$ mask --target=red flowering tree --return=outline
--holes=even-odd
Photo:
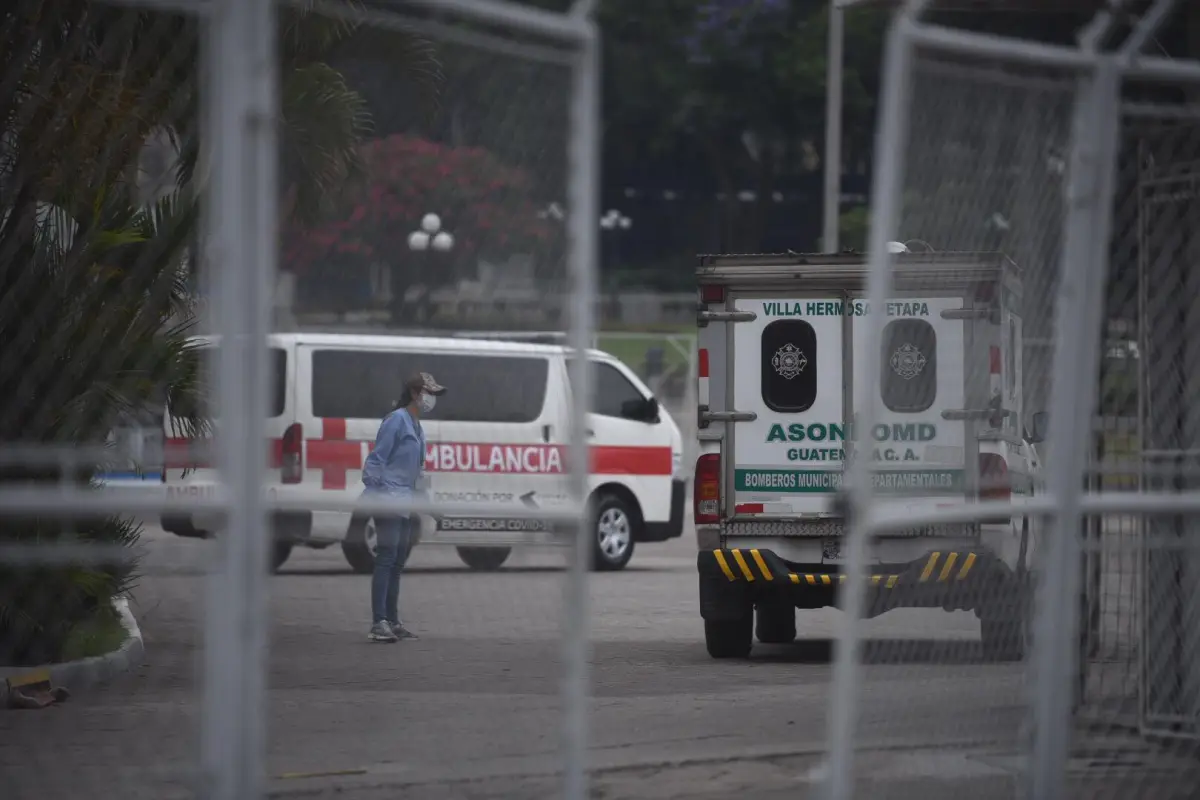
[[[537,264],[553,257],[559,224],[538,217],[527,173],[504,164],[483,148],[453,147],[410,136],[394,135],[365,143],[362,154],[366,179],[348,190],[335,213],[319,226],[293,227],[283,241],[282,266],[302,277],[359,283],[365,281],[369,264],[384,264],[390,268],[394,313],[401,310],[406,289],[419,284],[431,289],[473,273],[480,258],[501,261],[518,254],[530,255]],[[451,252],[411,252],[407,237],[419,227],[423,215],[432,212],[441,217],[443,229],[455,237]]]

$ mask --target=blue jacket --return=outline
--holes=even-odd
[[[420,425],[404,407],[394,411],[384,418],[378,431],[374,448],[364,461],[362,481],[368,490],[385,492],[393,496],[411,497],[416,489],[423,470],[426,448],[425,435]]]

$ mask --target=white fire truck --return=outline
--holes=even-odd
[[[837,500],[845,465],[850,456],[871,458],[874,488],[911,511],[1034,493],[1040,468],[1035,443],[1042,440],[1045,414],[1023,417],[1021,271],[1001,253],[911,253],[895,247],[895,292],[881,308],[870,308],[865,297],[866,258],[859,254],[702,255],[699,259],[698,457],[694,483],[700,602],[708,651],[715,658],[746,657],[755,635],[763,643],[791,642],[796,636],[796,610],[838,605],[845,525]],[[984,651],[996,659],[1020,659],[1025,649],[1030,570],[1039,555],[1040,538],[1033,518],[1004,518],[978,523],[890,530],[870,541],[868,614],[872,617],[901,606],[973,611],[980,620]],[[856,386],[853,363],[871,347],[882,348],[878,378]],[[854,430],[855,412],[880,392],[883,407],[870,431]],[[864,340],[868,314],[886,316],[881,342]]]

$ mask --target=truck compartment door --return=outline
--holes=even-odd
[[[727,483],[733,502],[726,510],[736,516],[763,515],[815,515],[828,513],[832,496],[840,486],[844,458],[843,357],[843,323],[846,310],[839,296],[761,297],[733,297],[737,310],[754,312],[755,319],[732,324],[732,394],[737,410],[756,412],[756,419],[732,424],[733,459],[726,459]]]

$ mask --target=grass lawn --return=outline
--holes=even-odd
[[[96,613],[93,617],[78,624],[70,633],[65,643],[61,657],[63,661],[70,661],[107,654],[119,648],[126,641],[127,633],[115,611],[110,609]]]
[[[625,332],[603,331],[597,335],[597,344],[599,349],[609,353],[628,365],[641,375],[648,350],[655,347],[662,348],[664,369],[668,372],[680,368],[686,369],[692,354],[685,355],[676,344],[689,345],[685,339],[674,344],[666,338],[673,333],[689,333],[694,335],[696,329],[692,328],[684,331],[647,332],[649,331]]]

